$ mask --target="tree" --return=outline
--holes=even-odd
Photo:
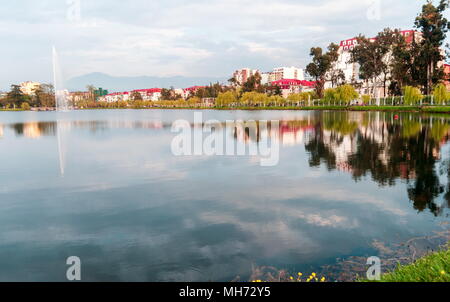
[[[11,89],[8,93],[6,99],[7,106],[8,105],[16,107],[20,107],[23,102],[25,102],[29,101],[29,97],[24,94],[23,93],[18,85],[11,85]]]
[[[402,45],[404,40],[399,30],[392,30],[388,28],[379,33],[375,39],[369,39],[362,35],[357,38],[358,43],[351,52],[351,62],[358,63],[360,67],[358,76],[366,82],[367,86],[371,85],[371,94],[375,97],[375,90],[378,83],[382,81],[383,87],[383,95],[386,96],[387,92],[387,84],[391,71],[391,67],[390,63],[392,60],[393,49],[395,45]]]
[[[419,103],[422,98],[423,100],[423,96],[418,88],[410,86],[406,86],[403,88],[404,92],[404,104],[409,105],[415,105]]]
[[[337,52],[339,46],[333,43],[328,46],[328,52],[323,54],[323,49],[319,47],[313,48],[311,49],[310,54],[312,58],[312,63],[308,64],[306,68],[306,72],[310,75],[315,78],[316,84],[315,88],[318,96],[322,99],[325,84],[327,77],[328,72],[332,69],[333,65],[337,60],[339,56]]]
[[[27,111],[28,111],[32,108],[30,106],[27,102],[23,102],[21,105],[21,109]]]
[[[439,66],[439,62],[443,61],[444,57],[441,51],[441,47],[446,39],[446,34],[450,28],[450,24],[443,14],[449,5],[449,0],[440,0],[439,4],[436,7],[431,0],[428,0],[427,3],[422,6],[422,10],[415,20],[415,27],[421,31],[422,38],[418,46],[419,48],[417,60],[417,65],[419,68],[419,84],[424,87],[423,91],[428,95],[431,91],[433,86],[444,78],[443,68]]]
[[[91,85],[87,85],[86,88],[89,93],[89,102],[94,103],[95,101],[95,91],[97,90],[95,86],[90,84]]]
[[[445,85],[441,83],[437,85],[436,85],[433,92],[434,102],[441,105],[445,103],[448,99],[449,98],[449,94]]]
[[[133,91],[130,97],[133,102],[138,102],[143,100],[141,93],[140,93],[137,91]]]
[[[237,102],[237,97],[235,92],[229,91],[224,93],[219,93],[219,94],[216,100],[216,106],[219,107],[226,107],[232,104]]]
[[[353,86],[352,86],[348,84],[344,84],[346,85],[342,85],[337,88],[336,89],[336,94],[339,101],[343,101],[344,103],[349,104],[351,101],[356,99],[359,98],[359,94],[358,93]]]
[[[41,86],[34,91],[33,104],[33,105],[41,107],[55,107],[56,103],[55,98],[54,88],[52,84],[42,84]]]
[[[331,66],[327,74],[327,80],[331,82],[332,88],[334,88],[345,83],[346,79],[344,72],[339,68],[337,66],[337,62],[339,58],[339,45],[335,44],[331,44],[328,49],[328,53],[331,61]]]
[[[262,80],[261,76],[257,71],[257,73],[249,77],[246,82],[242,85],[242,88],[241,93],[252,92],[254,91],[259,92],[264,92],[264,90],[262,86],[261,85],[261,80]]]

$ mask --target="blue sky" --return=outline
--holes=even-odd
[[[2,3],[0,11],[0,55],[1,61],[0,90],[7,90],[11,84],[29,80],[48,82],[52,79],[51,49],[55,44],[60,54],[64,72],[67,78],[93,72],[101,72],[116,76],[172,76],[176,75],[221,77],[230,75],[236,68],[247,67],[269,70],[278,66],[293,66],[304,67],[309,61],[309,49],[314,46],[324,46],[362,33],[370,36],[387,27],[410,29],[424,0],[321,0],[317,1],[289,0],[151,0],[131,0],[127,1],[109,0],[15,0]],[[379,6],[379,15],[375,14]]]

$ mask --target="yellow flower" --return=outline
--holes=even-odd
[[[297,274],[300,276],[304,275],[300,272]]]
[[[325,280],[325,277],[322,277],[321,280],[321,282],[325,282],[326,278]]]
[[[447,273],[443,270],[439,273],[441,273],[441,275],[445,275]]]
[[[291,280],[295,279],[291,276],[290,279]]]
[[[259,283],[263,281],[260,280],[255,281]]]
[[[316,277],[316,273],[313,272],[312,275],[314,277]]]

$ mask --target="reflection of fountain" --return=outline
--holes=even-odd
[[[59,158],[60,170],[61,176],[64,176],[65,170],[65,165],[66,149],[67,145],[66,141],[67,137],[67,134],[70,130],[70,123],[62,121],[58,121],[57,124],[57,136],[58,148]]]
[[[53,47],[53,64],[54,82],[55,100],[56,110],[62,112],[68,112],[70,108],[69,107],[69,95],[68,90],[64,88],[64,84],[58,55],[55,47]],[[65,160],[66,148],[67,146],[65,142],[68,126],[67,128],[67,123],[58,119],[57,122],[57,137],[59,158],[60,170],[61,175],[63,176],[65,171]]]

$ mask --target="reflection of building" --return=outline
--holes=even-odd
[[[313,126],[301,121],[280,121],[279,128],[271,127],[264,127],[261,129],[256,123],[240,124],[236,129],[235,137],[239,141],[247,144],[262,141],[268,141],[268,139],[277,141],[281,146],[294,146],[303,144],[310,134],[314,132],[314,128]],[[248,131],[244,128],[248,127]]]
[[[1,123],[0,125],[0,137],[1,139],[4,135],[4,127]]]
[[[32,138],[37,138],[41,136],[42,136],[41,129],[40,130],[39,125],[37,122],[33,122],[31,123],[25,123],[24,125],[23,132],[25,137]]]
[[[21,90],[23,94],[30,95],[34,95],[36,90],[40,88],[41,84],[37,82],[28,81],[20,84],[20,90]]]

